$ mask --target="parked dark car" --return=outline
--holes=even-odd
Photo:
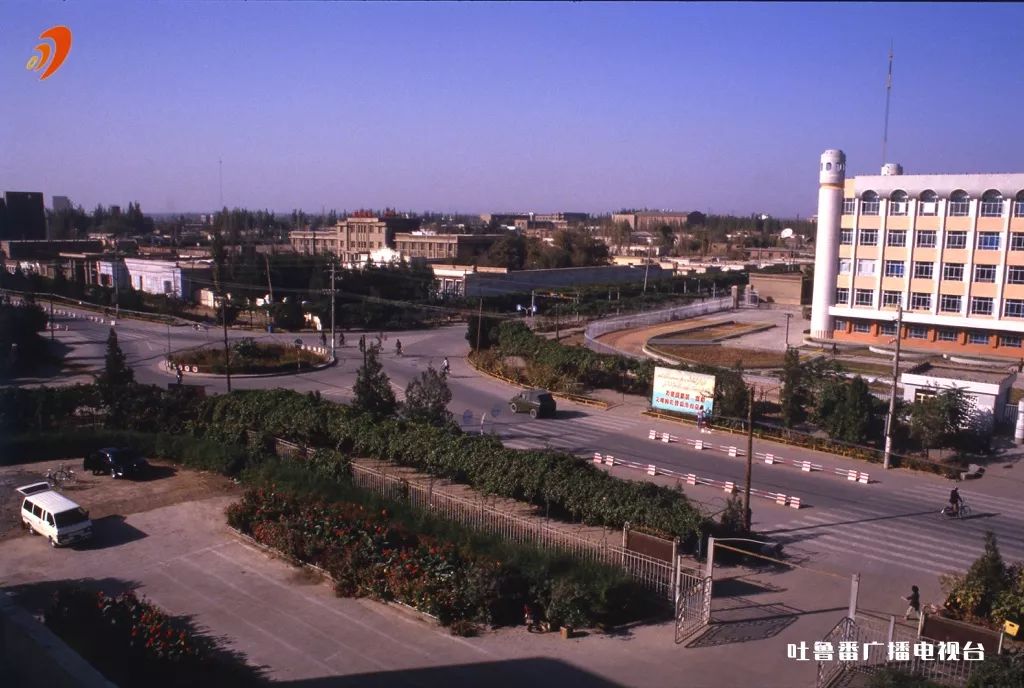
[[[556,413],[556,403],[554,398],[547,390],[524,390],[509,401],[510,410],[514,413],[529,413],[533,418],[542,417],[554,417]]]
[[[149,465],[145,459],[136,451],[126,448],[104,448],[87,455],[84,461],[83,468],[90,471],[94,474],[109,474],[112,478],[133,477],[139,477],[148,471]]]

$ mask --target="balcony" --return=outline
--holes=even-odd
[[[1003,210],[1003,201],[985,201],[980,204],[980,215],[983,217],[1001,217]]]
[[[861,201],[861,215],[870,215],[877,216],[879,213],[879,208],[880,204],[879,201]]]
[[[1016,217],[1024,217],[1024,201],[1017,201],[1014,203],[1013,216]]]
[[[969,201],[964,201],[960,202],[949,202],[949,216],[954,217],[961,217],[969,215],[969,209],[970,205]]]

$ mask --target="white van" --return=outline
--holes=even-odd
[[[53,547],[71,544],[76,542],[90,539],[93,534],[92,524],[87,511],[74,502],[51,489],[49,483],[41,482],[20,487],[16,490],[25,497],[21,510],[22,522],[32,535],[36,533],[45,536]]]

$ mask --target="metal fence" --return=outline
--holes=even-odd
[[[839,642],[856,642],[859,649],[872,642],[869,655],[856,662],[818,662],[818,688],[826,688],[833,685],[847,671],[867,674],[886,668],[915,675],[951,688],[964,688],[977,661],[958,661],[925,660],[913,656],[907,661],[889,660],[888,642],[907,642],[911,649],[918,640],[936,644],[932,640],[918,636],[916,630],[881,619],[859,615],[856,619],[844,618],[822,639],[837,646]]]
[[[667,601],[675,599],[673,564],[606,542],[600,542],[578,536],[539,520],[507,513],[480,500],[467,499],[446,492],[431,481],[413,481],[362,465],[352,464],[353,482],[361,488],[374,491],[390,499],[406,502],[415,509],[460,523],[470,528],[497,536],[509,541],[567,553],[578,558],[621,568],[637,582]]]
[[[588,325],[585,331],[585,344],[589,349],[602,353],[628,355],[636,358],[643,359],[642,355],[627,354],[600,342],[596,341],[597,337],[614,331],[654,325],[733,309],[733,301],[731,296],[711,299],[674,308],[639,313],[631,315],[597,321]]]
[[[1018,409],[1018,404],[1005,404],[1003,410],[1003,416],[1002,421],[1004,422],[1015,423],[1017,419]]]

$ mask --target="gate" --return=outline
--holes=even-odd
[[[681,564],[681,558],[677,558],[675,614],[675,644],[680,644],[707,626],[710,620],[712,589],[712,578],[695,572],[684,571]]]

